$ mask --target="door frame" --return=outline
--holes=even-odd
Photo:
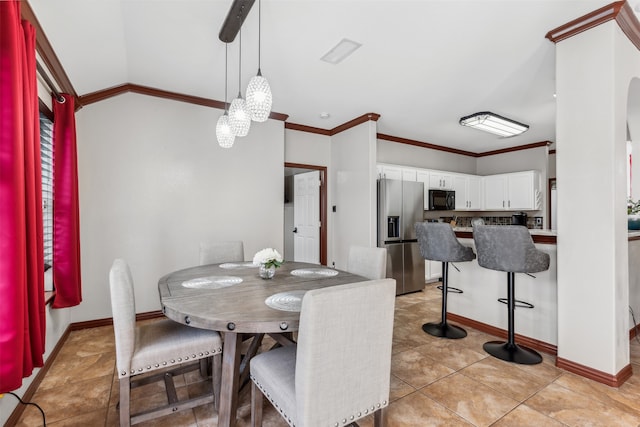
[[[284,168],[300,168],[320,171],[320,191],[319,195],[320,199],[319,201],[320,237],[320,246],[319,250],[320,260],[320,264],[327,265],[327,187],[327,167],[323,166],[284,162]]]
[[[553,184],[557,184],[555,176],[554,178],[549,178],[548,180],[547,195],[548,199],[547,212],[547,228],[552,230],[552,226],[555,225],[557,231],[557,224],[552,224],[551,215],[552,217],[552,195],[551,195]]]

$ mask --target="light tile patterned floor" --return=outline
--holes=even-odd
[[[640,346],[636,340],[631,342],[631,360],[635,374],[618,390],[555,368],[554,357],[546,355],[542,364],[531,366],[516,365],[501,361],[487,355],[482,348],[482,343],[496,338],[467,327],[468,336],[461,340],[443,340],[426,335],[421,329],[423,322],[439,320],[440,292],[431,284],[425,291],[397,297],[392,366],[391,403],[388,412],[388,425],[392,427],[453,426],[536,426],[634,426],[640,426]],[[117,426],[118,381],[115,372],[115,350],[112,327],[101,327],[72,332],[33,398],[45,411],[48,426]],[[217,427],[217,415],[212,407],[206,406],[171,415],[139,426],[178,426]],[[162,386],[150,385],[133,390],[132,395],[134,411],[164,398]],[[178,395],[192,395],[211,385],[194,372],[177,378]],[[249,393],[247,388],[241,393],[238,415],[238,427],[248,426],[250,421]],[[17,426],[42,426],[41,416],[36,408],[28,406]],[[275,411],[266,404],[264,425],[271,427],[287,426]],[[364,419],[359,423],[361,427],[372,427],[372,419]]]

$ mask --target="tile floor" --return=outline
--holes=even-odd
[[[430,284],[425,291],[397,297],[391,387],[391,403],[387,413],[389,427],[456,426],[635,426],[640,426],[640,374],[636,374],[617,390],[561,370],[554,366],[554,357],[545,355],[543,364],[530,366],[516,365],[501,361],[487,355],[481,347],[484,342],[496,338],[469,328],[467,338],[460,340],[445,340],[432,337],[422,332],[421,324],[439,319],[440,291]],[[48,426],[117,426],[118,379],[115,370],[115,352],[112,327],[100,327],[72,332],[33,398],[44,410]],[[204,406],[138,425],[145,426],[217,426],[217,416],[212,407]],[[132,391],[132,405],[135,411],[163,398],[163,389],[150,385]],[[193,372],[177,379],[178,396],[195,393],[210,385]],[[250,425],[249,390],[248,386],[241,394],[238,415],[238,427]],[[35,407],[27,406],[17,426],[42,426],[41,415]],[[272,408],[265,403],[265,426],[287,426]],[[631,356],[634,372],[640,372],[640,344],[634,340],[631,344]],[[364,419],[359,423],[361,427],[373,426],[372,419]]]

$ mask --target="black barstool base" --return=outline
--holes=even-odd
[[[483,345],[484,350],[491,355],[499,359],[510,362],[521,364],[532,365],[542,363],[542,357],[539,353],[532,349],[514,344],[509,344],[508,342],[492,341],[493,342],[488,342]]]
[[[444,338],[453,339],[459,339],[463,338],[467,336],[467,332],[463,329],[457,326],[451,325],[447,323],[427,323],[422,326],[423,331],[433,336]]]

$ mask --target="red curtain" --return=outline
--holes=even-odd
[[[54,148],[54,174],[53,246],[53,281],[56,292],[53,302],[53,308],[63,308],[77,305],[82,301],[81,284],[80,253],[79,211],[77,167],[76,133],[74,103],[74,97],[62,93],[65,102],[58,102],[54,97],[53,101],[54,123],[53,142]]]
[[[22,379],[31,375],[34,367],[43,365],[43,356],[45,348],[44,266],[43,241],[40,142],[35,57],[35,29],[27,22],[21,22],[20,1],[0,1],[0,297],[2,302],[0,306],[0,393],[17,389],[22,385]]]

